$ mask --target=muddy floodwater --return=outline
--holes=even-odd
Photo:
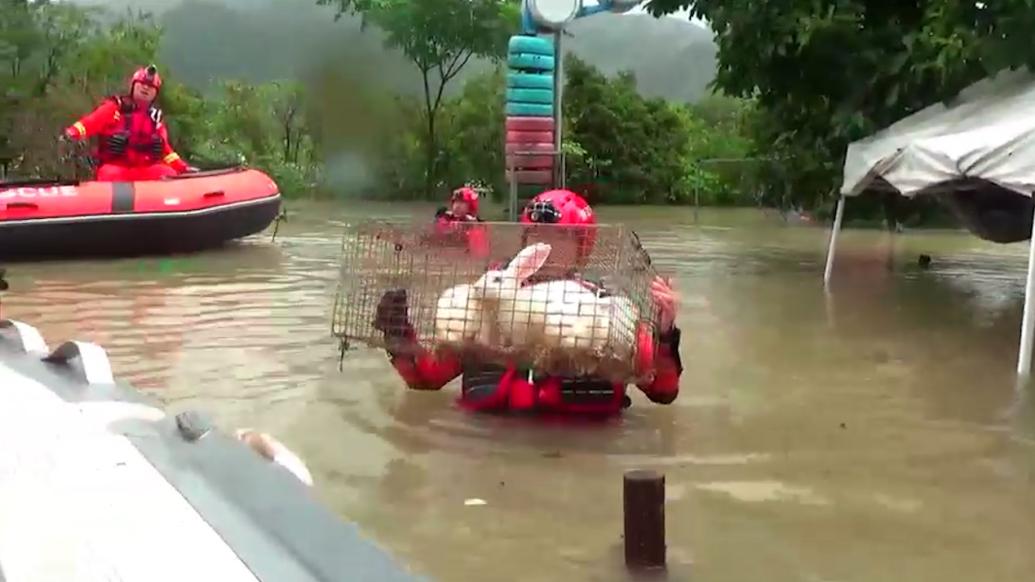
[[[118,376],[158,397],[174,411],[190,407],[208,411],[225,428],[253,426],[276,434],[308,462],[320,497],[418,572],[439,580],[624,580],[621,545],[621,477],[628,468],[654,468],[667,475],[668,579],[711,581],[1031,581],[1035,567],[1035,403],[1014,377],[1027,245],[996,246],[954,231],[914,232],[891,238],[881,231],[844,231],[830,296],[823,292],[822,275],[827,229],[792,225],[754,211],[703,211],[696,226],[692,209],[602,209],[601,216],[633,225],[660,268],[671,272],[684,295],[681,397],[671,406],[652,405],[637,391],[624,418],[604,424],[548,425],[529,420],[472,415],[454,407],[455,384],[439,393],[406,392],[381,352],[351,351],[339,373],[337,347],[328,333],[342,223],[370,217],[433,212],[433,206],[294,204],[274,243],[267,233],[219,251],[182,257],[119,261],[11,264],[4,314],[37,325],[52,344],[68,337],[98,342],[109,351]],[[916,265],[921,252],[934,258],[927,270]]]

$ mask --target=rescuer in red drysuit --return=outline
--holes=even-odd
[[[449,207],[443,206],[438,209],[435,216],[436,230],[441,233],[447,233],[455,222],[480,222],[479,213],[479,196],[476,190],[466,185],[455,190],[451,194]]]
[[[386,292],[378,306],[375,327],[384,332],[391,362],[410,389],[437,390],[462,374],[460,405],[471,410],[533,410],[564,413],[614,415],[630,405],[625,385],[594,377],[567,378],[539,376],[526,369],[489,365],[460,357],[438,357],[418,345],[408,317],[405,289]],[[553,232],[555,237],[568,236],[568,244],[575,243],[576,265],[590,254],[595,238],[595,217],[587,202],[575,193],[565,190],[553,190],[537,195],[524,210],[519,220],[531,229],[525,233],[525,244],[536,224],[572,225],[574,230],[544,229]],[[659,277],[652,282],[651,292],[660,310],[658,350],[654,357],[653,380],[637,386],[652,402],[669,405],[677,397],[683,368],[679,354],[680,330],[673,324],[678,300],[668,280]],[[535,284],[554,277],[543,273],[546,266],[527,281]],[[575,270],[569,267],[563,277],[577,279]],[[562,241],[555,238],[549,242],[557,249]],[[580,280],[591,289],[594,284]],[[537,240],[544,234],[534,233]]]
[[[441,239],[456,238],[458,243],[466,243],[470,252],[480,256],[488,256],[488,244],[484,229],[471,223],[483,222],[479,215],[479,195],[477,191],[467,185],[452,191],[450,198],[450,207],[440,207],[436,213],[435,219],[434,232]]]
[[[96,156],[99,164],[96,174],[97,181],[137,181],[154,180],[195,170],[183,161],[170,145],[161,110],[154,104],[162,83],[155,66],[151,65],[137,70],[130,79],[128,94],[109,97],[100,106],[65,130],[63,138],[78,141],[97,136]]]

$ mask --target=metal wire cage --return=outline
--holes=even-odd
[[[649,377],[656,343],[657,309],[649,289],[656,274],[634,231],[620,225],[568,226],[509,223],[455,223],[446,228],[429,227],[427,223],[367,222],[348,226],[342,240],[340,276],[334,304],[332,331],[346,349],[356,342],[374,347],[419,350],[456,355],[486,363],[514,364],[544,373],[571,376],[594,375],[618,381],[635,381]]]

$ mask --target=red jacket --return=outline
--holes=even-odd
[[[443,207],[436,214],[434,225],[434,234],[441,242],[445,239],[456,239],[458,243],[465,244],[472,255],[478,257],[489,257],[489,242],[487,234],[479,219],[470,215],[466,217],[458,217]]]
[[[87,139],[95,136],[99,138],[97,153],[101,164],[114,164],[133,167],[148,166],[157,163],[164,163],[181,173],[187,171],[188,166],[173,149],[170,145],[166,126],[163,122],[161,110],[154,106],[142,107],[124,97],[112,97],[107,99],[97,108],[66,129],[66,135],[78,140]],[[116,134],[124,135],[128,141],[123,152],[114,151],[107,145]]]
[[[388,352],[393,366],[412,390],[438,390],[458,376],[463,376],[460,403],[464,407],[477,410],[531,409],[569,413],[616,414],[628,405],[626,386],[591,377],[576,378],[538,377],[529,378],[527,370],[487,365],[474,361],[463,361],[460,357],[434,354],[419,345],[403,311],[394,311],[405,304],[405,291],[388,292],[383,300],[385,322],[395,333],[385,332],[390,344]],[[681,331],[675,327],[660,336],[654,359],[653,380],[636,385],[652,402],[669,405],[678,396],[679,382],[683,369],[679,352]],[[394,303],[398,308],[389,308],[387,303]],[[396,335],[393,342],[389,335]]]
[[[466,363],[455,357],[439,357],[418,347],[412,342],[406,342],[409,349],[398,347],[390,351],[392,365],[412,390],[438,390],[460,375],[464,376],[460,405],[475,410],[535,409],[565,413],[616,414],[628,405],[625,385],[592,378],[534,377],[531,382],[524,382],[526,372],[510,367],[495,370]],[[669,405],[678,396],[679,380],[683,370],[679,353],[679,329],[675,328],[660,341],[653,380],[636,385],[652,402]],[[475,381],[468,384],[468,376],[481,376]]]

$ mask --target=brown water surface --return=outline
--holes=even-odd
[[[705,211],[695,226],[692,210],[602,209],[603,220],[623,220],[637,229],[659,267],[672,273],[686,298],[678,321],[684,331],[682,396],[670,407],[652,405],[638,393],[625,417],[610,423],[557,426],[527,420],[471,415],[454,408],[455,385],[440,393],[407,392],[380,352],[351,351],[339,373],[337,348],[328,331],[342,222],[433,210],[430,206],[296,204],[273,244],[267,233],[219,251],[161,259],[11,265],[4,314],[37,325],[52,344],[68,337],[99,342],[110,352],[118,376],[160,397],[173,411],[195,406],[213,414],[224,427],[254,426],[272,432],[307,459],[322,499],[419,571],[441,580],[621,580],[621,474],[628,468],[657,468],[667,473],[670,579],[712,581],[1028,581],[1035,569],[1035,406],[1013,379],[1027,245],[997,246],[948,230],[890,236],[879,232],[847,231],[842,235],[833,292],[825,295],[821,282],[826,229],[790,226],[752,211]],[[915,266],[919,252],[935,257],[929,271]]]

